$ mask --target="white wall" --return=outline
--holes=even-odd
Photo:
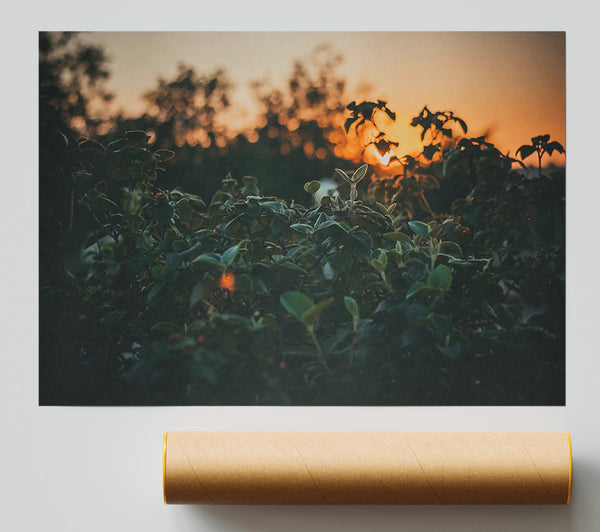
[[[598,10],[585,1],[507,1],[495,2],[496,12],[485,1],[429,1],[404,7],[399,2],[361,2],[338,2],[339,9],[326,2],[270,2],[275,8],[261,24],[256,9],[265,2],[216,2],[206,6],[198,2],[139,2],[137,9],[118,1],[38,3],[26,0],[6,7],[1,31],[3,76],[9,83],[1,83],[3,123],[0,127],[1,168],[12,186],[18,179],[22,188],[0,193],[2,259],[0,263],[2,354],[0,381],[2,431],[0,437],[0,529],[10,531],[211,531],[385,531],[389,530],[448,531],[592,531],[600,529],[600,426],[598,411],[600,363],[597,299],[600,295],[600,262],[596,212],[600,199],[596,127],[600,119],[598,96]],[[345,29],[379,29],[567,30],[567,138],[568,233],[567,290],[567,406],[544,408],[230,408],[65,408],[37,406],[37,228],[36,109],[37,30],[44,29]],[[162,433],[167,430],[571,430],[574,456],[573,498],[570,507],[466,506],[301,507],[245,506],[192,507],[163,505],[161,479]],[[29,112],[28,120],[22,121],[22,112]]]

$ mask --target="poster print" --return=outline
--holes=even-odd
[[[363,32],[44,33],[39,33],[40,295],[39,401],[41,405],[563,405],[565,400],[565,36],[564,32]]]

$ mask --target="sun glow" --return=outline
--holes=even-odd
[[[374,155],[376,159],[379,163],[380,164],[384,166],[388,166],[390,163],[390,159],[394,154],[394,152],[390,150],[391,151],[386,152],[383,156],[376,150],[373,151]]]
[[[364,154],[364,162],[371,164],[377,164],[383,167],[388,167],[393,162],[397,160],[397,158],[391,159],[395,156],[395,152],[393,149],[389,149],[383,153],[374,145],[372,144],[365,149]]]

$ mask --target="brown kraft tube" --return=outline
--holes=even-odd
[[[164,437],[163,456],[163,482],[165,503],[194,504],[569,504],[572,480],[571,442],[569,432],[167,432]]]

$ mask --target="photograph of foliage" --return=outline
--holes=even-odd
[[[453,81],[439,78],[444,58],[433,66],[415,49],[423,75],[394,60],[386,68],[403,76],[395,94],[372,78],[353,85],[339,69],[353,55],[336,46],[336,39],[395,39],[395,35],[347,34],[92,34],[40,32],[39,43],[39,404],[50,405],[565,405],[565,254],[564,33],[406,35],[417,49],[450,39],[473,49],[489,40],[500,58],[500,42],[530,50],[537,80],[534,96],[563,129],[536,122],[534,111],[520,111],[509,140],[497,141],[491,122],[501,125],[512,104],[495,105],[494,94],[484,94],[490,105],[474,112],[430,89]],[[289,55],[279,85],[266,79],[248,78],[251,115],[235,106],[240,81],[225,68],[188,64],[169,56],[176,73],[156,75],[154,85],[142,89],[144,107],[114,109],[121,88],[112,80],[110,45],[131,50],[155,39],[203,39],[234,55],[265,38],[283,44],[290,38],[321,42],[306,59]],[[450,66],[464,88],[462,102],[476,99],[478,81],[464,77],[462,62],[477,61],[456,51]],[[495,85],[506,95],[508,83],[499,63]],[[411,91],[418,106],[404,111],[402,91]],[[129,66],[134,75],[159,58],[148,54],[142,64]],[[554,85],[563,107],[544,104]],[[526,83],[515,77],[510,88]]]

